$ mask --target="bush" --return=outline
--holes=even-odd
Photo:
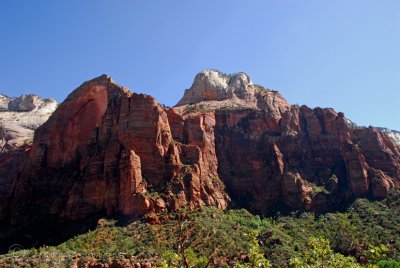
[[[105,221],[97,229],[75,237],[55,247],[43,247],[36,249],[18,251],[0,256],[0,267],[69,267],[79,254],[81,260],[106,262],[110,259],[121,259],[138,262],[148,260],[162,267],[192,266],[197,267],[210,267],[210,263],[216,263],[234,265],[238,267],[271,267],[360,267],[356,260],[368,267],[399,267],[400,255],[400,193],[394,192],[385,200],[372,202],[364,199],[356,200],[345,213],[337,212],[316,216],[311,213],[294,213],[284,216],[280,215],[270,218],[261,218],[253,215],[244,209],[223,211],[207,207],[194,211],[181,211],[167,215],[159,215],[163,220],[161,225],[135,221],[126,226],[116,226],[116,222],[111,220]]]
[[[399,262],[392,260],[382,260],[377,263],[377,264],[379,268],[400,268],[400,262]]]

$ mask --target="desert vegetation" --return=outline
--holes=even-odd
[[[393,192],[387,199],[380,201],[370,201],[366,199],[357,199],[346,211],[317,215],[306,212],[297,212],[265,218],[254,215],[243,209],[223,211],[206,207],[195,211],[183,210],[167,214],[150,214],[142,219],[123,224],[113,219],[100,219],[97,228],[86,233],[72,238],[57,246],[45,246],[35,249],[12,250],[7,254],[0,257],[0,267],[84,267],[105,264],[131,265],[140,264],[155,267],[332,267],[400,267],[400,192]]]

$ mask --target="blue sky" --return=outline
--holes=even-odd
[[[134,91],[150,94],[160,102],[171,106],[177,102],[186,88],[190,87],[196,73],[204,69],[218,69],[226,73],[244,71],[258,84],[278,90],[292,103],[335,108],[360,125],[376,125],[400,130],[400,1],[380,0],[311,1],[267,0],[176,0],[161,1],[84,0],[44,1],[0,0],[0,92],[13,96],[31,92],[61,101],[75,88],[85,81],[105,73],[109,74],[117,83],[122,84]]]

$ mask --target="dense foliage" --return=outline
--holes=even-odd
[[[317,215],[310,213],[295,213],[262,219],[244,210],[221,211],[213,208],[204,208],[200,210],[188,212],[182,211],[166,215],[150,215],[146,220],[153,219],[152,223],[136,221],[124,226],[119,226],[115,220],[101,220],[97,228],[85,234],[77,236],[57,246],[13,252],[0,257],[0,267],[68,267],[75,263],[111,263],[115,261],[122,263],[150,262],[160,267],[211,267],[218,266],[257,267],[400,267],[400,192],[394,192],[390,197],[382,201],[369,201],[365,199],[357,199],[347,211]]]

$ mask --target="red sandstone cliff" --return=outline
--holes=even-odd
[[[215,154],[208,149],[214,147],[214,130],[196,126],[192,129],[200,136],[194,136],[191,144],[181,144],[173,140],[167,113],[174,113],[164,109],[150,96],[133,93],[113,83],[109,77],[103,76],[85,83],[71,94],[59,107],[46,123],[36,131],[32,149],[18,157],[23,159],[18,167],[10,154],[1,164],[0,175],[8,184],[2,184],[4,194],[0,209],[0,219],[17,223],[47,214],[69,220],[81,219],[96,213],[135,215],[143,215],[151,211],[159,212],[167,209],[171,210],[186,206],[193,207],[208,205],[226,209],[230,200],[218,175]],[[9,172],[9,162],[14,164],[14,172]],[[212,117],[201,122],[213,124]]]
[[[224,209],[230,206],[240,206],[255,212],[265,214],[282,209],[300,209],[322,211],[338,207],[355,197],[383,198],[392,187],[400,187],[400,148],[387,136],[374,128],[350,129],[344,115],[331,109],[312,108],[291,105],[277,92],[253,85],[249,77],[242,73],[230,76],[214,71],[206,71],[199,74],[176,108],[167,109],[157,104],[154,98],[146,95],[134,93],[116,84],[105,75],[85,83],[73,92],[58,108],[46,123],[36,131],[32,147],[0,156],[0,221],[7,225],[29,223],[38,218],[52,218],[66,220],[79,220],[97,214],[110,215],[119,214],[132,216],[184,207],[214,206]]]

